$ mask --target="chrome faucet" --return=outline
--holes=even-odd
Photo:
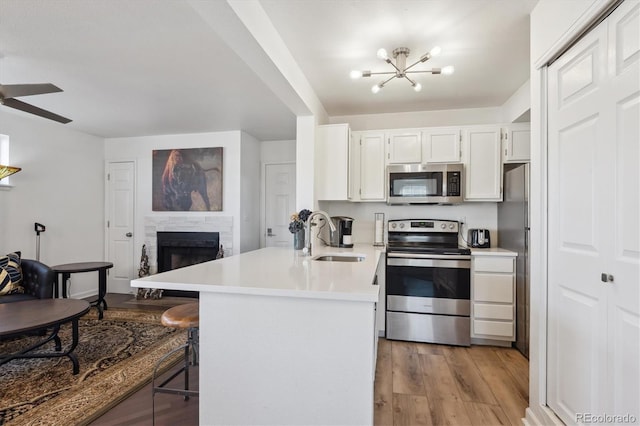
[[[316,211],[311,213],[308,217],[305,225],[306,229],[305,235],[306,233],[305,245],[302,252],[304,256],[312,256],[312,246],[311,241],[312,237],[311,230],[311,223],[313,218],[317,215],[324,216],[330,226],[331,232],[336,232],[336,229],[330,218],[326,212],[322,211]]]

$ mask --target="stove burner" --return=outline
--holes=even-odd
[[[443,255],[470,255],[471,252],[469,248],[463,246],[459,246],[458,241],[459,224],[457,221],[413,219],[408,219],[404,220],[390,220],[388,228],[388,253],[424,254]]]

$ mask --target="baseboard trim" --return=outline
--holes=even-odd
[[[488,345],[495,346],[504,347],[508,348],[513,346],[511,341],[497,340],[493,339],[471,338],[471,344],[476,345]]]
[[[527,407],[525,411],[525,418],[522,419],[523,425],[528,426],[563,426],[565,425],[553,412],[550,408],[546,407],[541,407],[537,410],[533,410],[531,407]]]

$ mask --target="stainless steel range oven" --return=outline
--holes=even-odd
[[[436,343],[466,346],[470,346],[470,249],[458,246],[458,236],[459,224],[455,221],[411,219],[409,220],[388,220],[388,240],[386,266],[386,327],[388,339]]]

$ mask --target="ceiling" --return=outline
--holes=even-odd
[[[241,129],[261,140],[295,139],[295,115],[187,1],[127,0],[0,0],[0,84],[52,82],[65,92],[27,97],[20,99],[74,120],[67,127],[102,137],[116,137],[192,133]],[[263,8],[330,116],[501,106],[529,77],[529,14],[538,0],[406,0],[386,1],[364,0],[260,0]],[[414,69],[455,65],[454,75],[412,74],[424,88],[417,94],[406,81],[393,80],[374,96],[369,88],[382,78],[350,80],[350,69],[389,71],[392,67],[375,56],[381,46],[389,51],[402,46],[412,50],[406,63],[412,63],[437,44],[443,53]]]

